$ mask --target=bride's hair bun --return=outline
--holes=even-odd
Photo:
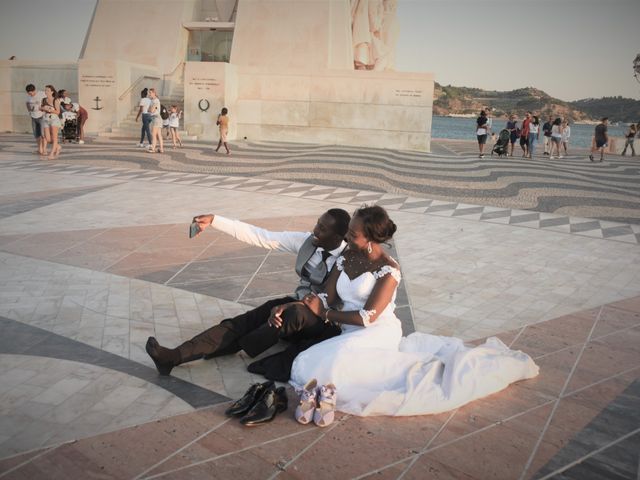
[[[363,221],[363,225],[365,236],[371,241],[378,243],[384,243],[392,238],[397,229],[396,225],[389,217],[385,209],[377,205],[369,206],[364,206],[354,212],[354,217],[358,217]]]

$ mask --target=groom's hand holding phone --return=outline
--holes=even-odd
[[[214,218],[214,214],[207,214],[203,215],[199,215],[194,217],[190,226],[189,233],[189,238],[193,238],[199,235],[205,229],[212,224]]]

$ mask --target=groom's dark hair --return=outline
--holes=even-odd
[[[334,208],[327,211],[328,214],[333,218],[335,222],[334,227],[334,233],[344,237],[347,234],[351,218],[348,212],[342,209]]]

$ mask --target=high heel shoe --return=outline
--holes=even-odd
[[[336,387],[332,384],[328,384],[321,387],[318,396],[318,407],[314,410],[313,419],[315,424],[320,427],[325,427],[331,424],[335,418],[336,396]]]
[[[178,354],[173,350],[160,346],[156,339],[153,337],[149,337],[146,343],[145,350],[152,359],[160,375],[169,375],[174,366],[179,364]]]
[[[288,399],[284,387],[280,387],[276,389],[270,388],[265,390],[263,394],[257,402],[251,409],[239,422],[246,426],[255,426],[269,422],[273,420],[277,414],[286,410],[288,406]]]
[[[312,379],[305,385],[300,393],[300,399],[294,415],[296,420],[300,423],[305,425],[311,422],[317,405],[317,383],[316,379]]]
[[[225,411],[225,415],[230,416],[243,416],[254,406],[264,393],[266,390],[274,388],[274,382],[270,381],[261,384],[257,383],[250,386],[250,387],[241,398],[236,401]]]

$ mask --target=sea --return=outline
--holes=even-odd
[[[433,116],[432,123],[432,138],[454,139],[465,140],[476,140],[475,132],[476,118]],[[571,146],[585,148],[590,148],[594,131],[595,125],[583,124],[574,123],[570,125],[571,133],[569,144]],[[627,130],[629,125],[623,124],[618,125],[609,125],[608,130],[609,137],[621,137],[616,142],[616,147],[622,148],[624,144],[622,138]],[[507,120],[494,118],[492,131],[498,134],[506,125]],[[542,131],[540,134],[542,138]]]

